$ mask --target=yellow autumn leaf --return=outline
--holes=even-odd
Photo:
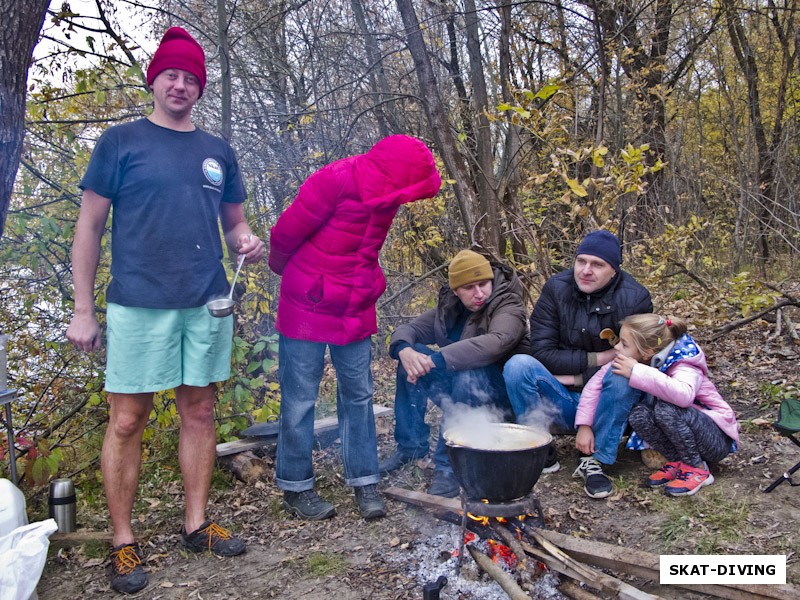
[[[580,197],[587,197],[588,193],[584,186],[576,179],[566,178],[566,181],[573,193]]]

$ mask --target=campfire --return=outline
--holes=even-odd
[[[527,590],[535,589],[534,583],[546,572],[557,572],[562,579],[558,589],[566,596],[580,600],[597,597],[591,590],[613,597],[652,600],[660,598],[606,572],[602,568],[658,585],[660,557],[646,552],[574,537],[548,530],[539,499],[533,489],[541,474],[551,438],[549,434],[514,424],[494,424],[481,428],[479,440],[471,430],[446,430],[447,451],[461,489],[460,498],[449,499],[399,488],[390,488],[384,491],[389,497],[432,510],[439,519],[461,526],[455,569],[457,576],[467,551],[478,566],[493,579],[512,600],[531,599]],[[729,599],[772,599],[790,597],[797,592],[790,586],[719,585],[701,585],[706,594]],[[434,600],[447,578],[441,578],[427,590],[426,599]],[[676,586],[690,589],[697,586]]]

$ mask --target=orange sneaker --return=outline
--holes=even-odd
[[[658,487],[667,484],[675,479],[681,463],[677,461],[671,461],[666,463],[657,471],[648,477],[647,484],[650,487]]]
[[[666,484],[665,488],[665,493],[672,496],[693,495],[703,487],[714,483],[714,478],[710,471],[701,467],[694,467],[681,462],[681,464],[674,480]]]

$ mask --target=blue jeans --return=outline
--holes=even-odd
[[[314,440],[314,409],[323,372],[325,351],[329,348],[337,379],[337,411],[344,469],[345,485],[356,487],[379,483],[376,434],[372,400],[373,394],[373,381],[371,371],[371,338],[340,346],[294,339],[281,335],[279,339],[279,374],[281,397],[275,480],[278,488],[286,491],[301,492],[315,487],[312,455]]]
[[[506,364],[503,373],[510,401],[518,422],[541,427],[551,428],[561,433],[574,433],[576,412],[581,393],[566,388],[536,359],[529,355],[519,354],[512,357]],[[613,374],[609,369],[603,380],[601,395],[596,411],[592,428],[595,438],[595,451],[593,455],[600,463],[613,464],[616,460],[618,447],[625,432],[628,416],[635,403],[641,399],[642,392],[631,387],[627,378]]]
[[[407,457],[421,457],[429,452],[429,427],[424,421],[428,398],[443,410],[443,417],[436,449],[434,453],[434,461],[436,469],[452,472],[442,434],[445,429],[449,411],[458,409],[453,404],[466,404],[471,406],[494,405],[509,414],[510,408],[501,370],[495,365],[460,371],[452,371],[436,368],[413,384],[407,382],[407,373],[398,360],[394,409],[395,413],[395,439],[400,453]],[[416,344],[413,349],[430,356],[434,351],[422,344]]]

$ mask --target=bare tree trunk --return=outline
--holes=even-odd
[[[729,35],[734,52],[745,79],[748,91],[747,100],[751,126],[754,137],[757,155],[757,172],[756,193],[761,197],[758,221],[758,234],[759,268],[762,276],[765,276],[766,266],[770,254],[769,249],[767,230],[770,219],[770,209],[768,205],[773,194],[774,182],[774,166],[773,157],[770,151],[760,104],[759,81],[759,72],[754,53],[751,47],[736,7],[731,0],[724,0],[723,5],[726,15],[726,21]]]
[[[422,97],[422,103],[444,164],[455,180],[454,188],[470,246],[480,245],[490,252],[496,252],[497,248],[491,246],[484,230],[487,224],[479,212],[479,203],[474,191],[468,184],[469,177],[463,158],[456,150],[456,144],[440,98],[436,79],[427,52],[420,28],[418,19],[411,0],[396,0],[404,25],[407,44],[413,59]]]
[[[384,70],[382,57],[374,34],[368,26],[362,0],[350,0],[356,22],[363,35],[366,56],[369,62],[367,66],[371,88],[375,94],[374,112],[381,135],[386,136],[399,130],[391,104],[386,104],[390,96]]]
[[[0,12],[3,16],[3,24],[0,35],[0,237],[3,234],[11,196],[18,168],[23,144],[27,74],[34,48],[49,4],[49,0],[29,0],[22,2],[11,0],[0,0]]]
[[[470,68],[470,77],[473,93],[473,113],[476,124],[474,130],[476,138],[475,174],[474,178],[481,213],[480,217],[486,221],[486,226],[482,228],[486,237],[483,241],[491,247],[501,251],[501,244],[499,212],[499,203],[496,180],[494,172],[493,147],[492,133],[487,113],[489,102],[480,48],[479,27],[478,17],[474,0],[465,0],[466,39]]]
[[[218,37],[221,77],[221,128],[220,133],[226,140],[230,141],[232,136],[231,91],[231,77],[229,57],[227,13],[225,7],[225,0],[217,0],[217,15]]]
[[[517,234],[515,224],[522,221],[522,211],[517,192],[520,182],[519,166],[521,161],[521,149],[520,128],[509,119],[502,160],[499,171],[502,175],[498,187],[498,195],[501,199],[508,227],[512,253],[517,262],[525,262],[527,253],[523,238]],[[512,6],[504,0],[497,0],[497,7],[501,17],[501,31],[499,43],[499,69],[502,100],[510,105],[513,100],[510,87],[511,53]],[[501,239],[501,254],[503,250],[502,245],[506,241]]]

